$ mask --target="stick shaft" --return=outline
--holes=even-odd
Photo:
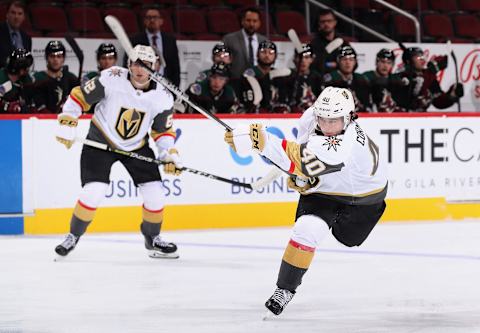
[[[113,148],[105,144],[91,140],[87,139],[78,139],[75,141],[79,141],[88,146],[102,150],[112,152],[140,160],[150,163],[154,163],[158,165],[162,165],[166,163],[157,159],[141,155],[134,152],[130,152],[119,149]],[[184,167],[180,170],[184,171],[216,180],[231,184],[237,186],[252,189],[252,185],[250,184],[240,182],[219,176],[195,169],[187,167]]]

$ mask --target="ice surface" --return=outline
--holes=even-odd
[[[63,240],[63,236],[42,236],[0,237],[0,333],[89,332],[275,332],[341,332],[436,332],[480,332],[480,221],[467,222],[397,223],[380,224],[360,248],[346,248],[329,237],[318,251],[313,263],[297,293],[282,315],[267,321],[261,321],[265,313],[264,303],[274,290],[279,264],[291,232],[288,228],[175,232],[164,233],[168,239],[178,244],[181,258],[177,260],[154,259],[148,258],[141,234],[86,234],[75,249],[64,261],[54,263],[54,247]]]

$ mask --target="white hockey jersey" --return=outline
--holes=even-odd
[[[300,119],[299,130],[296,143],[283,140],[269,134],[262,154],[289,172],[308,178],[311,186],[304,194],[316,193],[326,195],[336,200],[352,204],[370,204],[382,201],[386,197],[387,183],[387,177],[386,162],[380,154],[378,147],[355,121],[351,122],[343,134],[329,137],[322,134],[316,127],[316,120],[311,109],[307,109]]]
[[[94,112],[92,123],[101,133],[107,142],[114,147],[128,151],[139,149],[145,144],[150,129],[152,129],[152,136],[156,139],[167,132],[171,137],[175,136],[172,128],[173,106],[173,97],[163,86],[152,83],[152,88],[144,91],[135,88],[128,78],[128,69],[114,66],[101,72],[100,75],[88,81],[81,87],[74,88],[63,108],[63,113],[78,118],[82,112],[88,110],[92,104],[97,103]]]

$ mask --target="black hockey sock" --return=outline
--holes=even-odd
[[[286,289],[292,292],[295,292],[296,288],[301,284],[303,275],[306,273],[307,269],[303,269],[292,265],[288,263],[284,260],[282,261],[277,281],[277,286],[282,289]]]
[[[280,269],[277,281],[277,285],[279,288],[286,289],[292,292],[301,284],[303,276],[309,267],[314,256],[315,248],[301,244],[291,239],[285,250]]]
[[[159,235],[161,227],[161,223],[153,223],[143,220],[143,221],[141,225],[141,231],[144,236],[148,236],[153,237]]]
[[[91,222],[92,221],[84,221],[80,219],[75,215],[73,215],[71,219],[70,226],[70,233],[71,233],[77,237],[81,236],[85,233],[87,228]]]

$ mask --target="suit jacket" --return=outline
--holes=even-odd
[[[241,30],[225,35],[223,40],[226,46],[230,48],[233,56],[233,60],[231,66],[231,70],[232,78],[238,78],[242,76],[244,71],[251,66],[250,65],[248,59],[248,54],[243,35],[242,30]],[[257,33],[258,44],[268,39],[263,35]],[[256,57],[256,54],[253,56]]]
[[[180,67],[177,44],[175,37],[165,32],[161,32],[162,43],[163,47],[163,56],[165,60],[164,76],[178,87],[180,83]],[[146,33],[145,31],[134,35],[131,39],[132,45],[134,46],[139,44],[144,45],[151,45]],[[125,57],[124,65],[126,65],[126,59]]]
[[[12,44],[10,33],[6,22],[2,22],[4,23],[0,23],[0,68],[5,67],[8,56],[12,53],[15,48]],[[20,32],[21,38],[25,49],[31,52],[32,45],[32,41],[31,37],[26,34],[22,29]]]

